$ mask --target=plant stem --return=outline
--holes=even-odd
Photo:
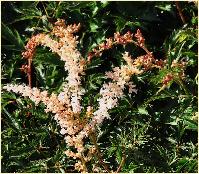
[[[32,59],[28,59],[28,69],[27,73],[28,77],[28,81],[29,87],[32,87],[32,67],[31,69],[32,63]]]
[[[48,13],[43,2],[41,2],[45,12],[47,17],[49,17]]]
[[[59,7],[62,2],[63,1],[59,1],[57,6],[54,11],[52,17],[56,17],[56,14]]]
[[[180,17],[184,25],[185,23],[186,25],[185,17],[183,15],[182,10],[178,1],[175,1],[176,6]]]
[[[83,165],[83,169],[84,171],[82,172],[88,172],[88,170],[86,166],[86,162],[83,157],[82,155],[80,158]]]
[[[97,140],[95,132],[94,131],[91,135],[90,133],[90,138],[93,143],[95,147],[97,152],[96,155],[99,160],[99,161],[101,165],[102,167],[103,165],[103,167],[108,173],[112,173],[111,172],[108,167],[106,163],[104,163],[103,158],[98,145],[96,140]]]
[[[125,147],[124,146],[124,150],[123,154],[122,159],[118,168],[116,172],[117,173],[119,173],[122,167],[125,163],[126,157],[125,151]]]
[[[151,54],[149,50],[144,46],[138,46],[140,45],[136,42],[132,40],[131,43],[132,43],[137,46],[143,49],[147,54]]]
[[[178,83],[184,91],[186,95],[190,95],[187,88],[184,84],[182,80],[180,79],[178,79],[178,82],[180,83]]]

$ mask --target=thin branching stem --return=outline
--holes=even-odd
[[[116,172],[117,173],[119,173],[120,172],[122,168],[125,163],[126,159],[125,147],[122,148],[124,148],[123,153],[122,159],[118,168]]]
[[[111,173],[111,171],[109,169],[108,165],[103,161],[103,157],[100,151],[99,147],[97,143],[97,140],[95,132],[94,131],[91,135],[90,133],[90,138],[95,147],[97,152],[96,155],[99,160],[100,165],[109,173]]]
[[[143,49],[147,54],[151,54],[151,52],[144,46],[140,46],[137,42],[132,40],[131,43],[132,43],[137,46]]]
[[[181,79],[178,79],[177,81],[180,86],[184,91],[186,95],[190,95],[188,89],[187,88]]]

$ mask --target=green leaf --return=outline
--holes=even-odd
[[[142,107],[138,107],[138,113],[142,114],[143,115],[149,115],[148,110],[147,112],[146,108]]]
[[[97,30],[99,27],[96,23],[92,22],[90,22],[90,31],[93,32],[97,32]]]
[[[116,30],[119,31],[123,30],[127,22],[124,18],[117,16],[116,17],[118,18],[115,19],[115,23],[117,27]]]
[[[8,118],[11,122],[13,126],[16,130],[20,131],[20,127],[21,127],[18,122],[17,119],[15,119],[4,107],[3,109],[4,113],[6,114]]]
[[[122,149],[119,145],[116,152],[116,156],[118,163],[120,163],[122,159]]]
[[[176,172],[182,172],[182,169],[186,167],[185,166],[189,163],[189,160],[187,158],[183,158],[179,160],[177,164],[177,168]]]
[[[21,49],[17,48],[16,49],[16,45],[2,45],[2,48],[4,48],[8,50],[15,51],[21,51]]]
[[[10,48],[11,50],[15,50],[22,51],[24,48],[24,44],[19,34],[16,30],[11,30],[9,27],[2,23],[2,38],[8,41],[9,42],[13,44],[11,45],[4,45],[4,47],[8,49]]]
[[[117,147],[115,146],[110,146],[112,147],[108,148],[108,157],[114,156],[113,155],[117,149]]]
[[[189,129],[197,131],[198,129],[198,125],[197,121],[191,120],[187,118],[185,118],[185,124],[186,126],[187,124],[186,129]]]
[[[105,77],[104,78],[103,74],[93,74],[89,76],[89,87],[90,89],[94,89],[95,90],[99,88],[99,87],[102,83]]]
[[[99,10],[99,7],[95,6],[92,12],[93,14],[94,17],[98,12]]]
[[[42,18],[39,16],[21,16],[21,17],[16,19],[13,21],[11,22],[14,23],[26,20],[31,20],[35,18],[38,19]]]
[[[36,8],[37,4],[32,4],[34,3],[30,4],[25,8],[21,7],[23,8],[17,10],[21,10],[19,11],[25,16],[23,17],[27,16],[25,17],[38,17],[42,16],[42,14],[41,9],[40,11],[37,7]],[[33,18],[29,18],[31,19]]]
[[[171,8],[171,4],[163,4],[165,5],[161,4],[160,5],[156,5],[155,7],[160,9],[164,11],[171,11],[172,7]]]
[[[92,59],[92,62],[87,66],[87,70],[89,70],[94,69],[98,67],[102,64],[103,60],[99,58],[95,59]]]

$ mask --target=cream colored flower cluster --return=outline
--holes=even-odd
[[[52,52],[56,52],[65,63],[65,70],[69,72],[62,90],[58,95],[53,93],[49,96],[46,90],[42,92],[36,88],[31,88],[25,85],[13,85],[11,84],[4,86],[4,89],[20,94],[25,97],[28,97],[37,104],[41,102],[45,104],[46,107],[45,112],[51,112],[55,115],[55,119],[61,127],[60,133],[64,135],[66,143],[70,147],[75,147],[75,152],[69,149],[65,151],[66,155],[75,159],[80,159],[75,165],[76,169],[82,172],[87,172],[86,164],[96,152],[96,147],[92,146],[86,147],[84,143],[86,137],[89,137],[104,120],[105,119],[110,119],[109,110],[117,106],[119,101],[124,95],[124,90],[128,85],[129,93],[136,92],[135,86],[130,80],[131,76],[139,74],[144,71],[139,70],[135,60],[126,52],[122,55],[126,63],[120,67],[113,68],[114,71],[106,72],[105,76],[110,82],[104,83],[100,91],[100,96],[98,100],[98,107],[95,111],[92,106],[87,106],[87,111],[83,117],[82,112],[81,99],[85,92],[81,82],[81,76],[84,75],[84,71],[86,67],[86,62],[77,49],[78,40],[73,34],[79,30],[80,25],[70,25],[66,26],[64,20],[58,20],[55,24],[52,32],[48,34],[39,34],[30,39],[23,54],[23,57],[32,59],[35,52],[36,46],[40,44],[50,48]],[[121,37],[118,32],[115,38],[119,39],[118,41],[126,44],[126,40],[130,41],[132,36],[131,32]],[[101,45],[101,47],[108,49],[112,47],[112,41],[108,39],[106,44]],[[144,42],[142,37],[140,44]],[[142,33],[138,33],[140,38]]]
[[[52,51],[56,53],[60,56],[61,60],[65,61],[65,68],[68,72],[68,76],[66,79],[68,83],[65,83],[64,89],[62,94],[60,96],[63,100],[63,102],[69,98],[71,98],[71,104],[73,112],[77,113],[81,113],[81,108],[80,103],[81,97],[84,93],[84,89],[82,89],[81,84],[81,79],[80,74],[82,76],[85,63],[84,59],[81,56],[80,52],[76,49],[78,44],[77,37],[74,37],[73,33],[77,32],[80,28],[80,24],[76,25],[77,24],[66,26],[64,20],[58,20],[55,24],[52,34],[58,37],[60,39],[57,41],[53,40],[49,35],[40,34],[39,37],[38,41],[41,45],[49,47]]]
[[[130,61],[130,57],[128,53],[126,52],[127,53],[123,54],[123,59],[126,60],[127,65],[122,65],[121,67],[117,67],[113,68],[113,72],[106,72],[106,76],[105,77],[112,80],[112,82],[104,83],[101,89],[100,90],[100,98],[97,100],[99,104],[98,108],[94,113],[93,111],[93,116],[90,122],[85,125],[82,131],[79,132],[78,137],[81,139],[85,138],[83,137],[88,137],[91,132],[95,130],[95,127],[100,125],[104,120],[105,119],[109,119],[110,117],[108,111],[118,105],[118,100],[122,98],[124,94],[125,85],[129,87],[129,93],[133,92],[137,93],[137,89],[136,91],[135,86],[132,82],[129,82],[130,78],[133,74],[137,75],[141,73],[143,73],[133,65],[133,61]]]
[[[46,107],[45,112],[51,112],[55,114],[55,119],[61,127],[61,129],[60,133],[64,135],[65,135],[65,139],[68,146],[73,146],[77,149],[77,153],[68,150],[66,153],[69,157],[78,158],[85,158],[83,159],[87,158],[83,156],[82,157],[84,149],[83,144],[84,146],[83,138],[79,138],[75,136],[76,133],[80,131],[83,127],[82,121],[81,120],[79,116],[79,114],[75,114],[72,110],[71,107],[64,102],[60,101],[57,95],[53,93],[49,96],[48,95],[47,91],[45,91],[41,92],[39,89],[35,88],[31,88],[25,85],[15,85],[9,84],[3,87],[5,90],[10,91],[17,93],[18,93],[25,97],[29,97],[37,105],[41,102],[45,104]]]
[[[94,116],[92,120],[98,124],[102,123],[104,118],[110,118],[109,113],[108,115],[108,110],[113,108],[117,106],[118,102],[118,99],[122,98],[124,94],[123,91],[125,87],[125,85],[130,85],[131,90],[129,91],[132,92],[136,92],[136,90],[133,90],[134,85],[133,87],[132,83],[128,83],[130,79],[133,74],[138,74],[142,73],[135,67],[133,65],[131,61],[126,59],[126,57],[129,54],[127,53],[123,54],[124,61],[125,59],[128,65],[122,65],[121,67],[117,67],[113,68],[113,72],[107,72],[106,74],[106,78],[108,78],[112,79],[112,82],[107,83],[103,84],[103,86],[100,91],[101,98],[100,96],[99,100],[98,98],[99,106],[98,110],[93,113]]]

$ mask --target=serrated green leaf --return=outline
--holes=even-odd
[[[9,27],[2,23],[2,38],[3,38],[9,42],[13,44],[9,46],[9,45],[6,46],[5,44],[4,47],[8,49],[9,47],[12,51],[13,49],[16,50],[22,51],[24,48],[24,44],[19,34],[16,30],[11,30]]]
[[[147,112],[146,108],[142,107],[138,107],[138,113],[142,114],[143,115],[149,115],[148,110]]]
[[[102,64],[103,60],[99,58],[97,59],[93,59],[91,63],[87,66],[87,70],[93,69],[98,67]]]
[[[90,22],[90,31],[93,32],[97,32],[97,30],[99,27],[96,23],[92,22]]]
[[[16,130],[20,131],[20,126],[17,120],[4,108],[3,109],[3,110],[8,117],[12,124]]]

